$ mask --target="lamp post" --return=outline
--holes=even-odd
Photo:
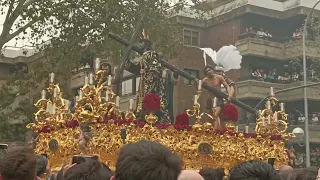
[[[307,92],[307,88],[305,86],[304,90],[304,105],[305,123],[305,135],[306,153],[306,166],[309,167],[310,167],[310,153],[309,134],[309,129],[308,110],[308,105]],[[309,13],[306,19],[304,24],[302,37],[303,49],[303,75],[304,77],[303,82],[304,86],[308,85],[307,84],[307,80],[306,63],[306,51],[305,38],[307,31],[306,32],[308,22],[311,14],[315,8],[320,2],[319,0],[318,0],[313,7]]]

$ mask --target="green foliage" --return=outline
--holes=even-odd
[[[312,16],[309,21],[307,27],[306,45],[306,49],[307,69],[308,81],[312,81],[319,82],[320,80],[320,57],[314,57],[308,56],[312,49],[313,53],[316,49],[316,51],[320,52],[320,25],[318,17],[316,17]],[[294,51],[290,53],[298,54],[295,59],[290,60],[289,66],[292,71],[302,72],[303,68],[302,55],[303,54],[302,47],[302,41],[297,41],[299,42],[295,42],[298,44],[297,49],[293,50]],[[299,31],[303,32],[303,27],[301,27]]]
[[[111,32],[126,38],[130,39],[137,21],[141,18],[142,14],[146,14],[143,24],[154,44],[155,48],[163,53],[168,57],[174,57],[179,53],[182,47],[181,27],[174,21],[170,17],[172,13],[177,12],[187,5],[187,0],[78,0],[4,0],[0,2],[0,13],[6,14],[2,32],[0,35],[0,47],[5,49],[5,44],[11,40],[22,40],[27,41],[40,50],[41,54],[28,65],[28,74],[21,71],[17,71],[9,77],[7,82],[0,90],[0,141],[12,138],[20,139],[19,135],[25,131],[24,127],[20,132],[16,133],[13,129],[18,130],[28,122],[18,125],[11,125],[8,120],[15,119],[19,116],[23,116],[30,121],[33,117],[34,108],[32,104],[35,97],[39,92],[35,90],[38,88],[44,88],[46,84],[49,72],[55,72],[57,75],[56,79],[60,79],[62,84],[70,78],[72,69],[79,67],[81,58],[88,55],[112,60],[117,63],[121,56],[121,51],[126,48],[106,36]],[[12,106],[17,98],[21,98],[17,104],[19,106]]]

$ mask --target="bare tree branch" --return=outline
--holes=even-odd
[[[59,8],[55,8],[51,11],[46,14],[40,16],[36,18],[35,18],[29,22],[25,25],[14,32],[10,34],[4,35],[6,36],[2,38],[4,39],[0,42],[0,47],[1,47],[6,43],[18,35],[22,32],[23,32],[28,28],[32,26],[34,24],[40,20],[49,16],[63,8],[64,8],[66,7],[61,7]]]
[[[3,27],[4,29],[5,25],[9,27],[6,28],[10,28],[9,31],[11,28],[12,26],[18,17],[19,17],[21,8],[22,8],[24,3],[25,3],[26,0],[19,0],[19,2],[17,6],[7,19],[6,19],[4,23],[4,27]]]
[[[30,0],[26,2],[25,2],[22,8],[22,9],[26,8],[32,4],[33,3],[37,1],[38,0]]]
[[[12,12],[14,5],[15,0],[11,0],[10,3],[9,8],[7,12],[6,18],[4,19],[8,19],[12,13]]]

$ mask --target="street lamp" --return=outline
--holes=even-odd
[[[306,166],[309,167],[310,167],[310,153],[309,134],[309,129],[308,110],[308,105],[307,92],[307,88],[305,86],[304,90],[304,105],[305,123],[305,135],[306,153]],[[318,0],[309,13],[306,19],[304,24],[302,37],[303,49],[303,75],[304,77],[303,82],[304,86],[308,85],[307,84],[307,80],[306,63],[306,51],[305,42],[306,30],[309,19],[311,14],[315,8],[320,2],[320,0]]]

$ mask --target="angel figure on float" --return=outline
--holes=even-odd
[[[234,82],[228,77],[227,77],[225,73],[233,69],[240,69],[241,67],[242,57],[237,49],[232,45],[228,46],[224,46],[217,52],[209,48],[200,48],[203,52],[203,56],[205,64],[204,74],[207,76],[203,79],[203,83],[208,85],[219,90],[223,87],[227,90],[228,97],[226,100],[228,104],[235,93]],[[225,103],[222,97],[215,97],[215,95],[209,92],[209,97],[207,98],[208,106],[212,111],[212,113],[216,120],[214,123],[215,129],[225,129],[225,123],[220,120],[219,116],[223,109]],[[216,66],[214,67],[207,64],[207,54],[211,58]]]

